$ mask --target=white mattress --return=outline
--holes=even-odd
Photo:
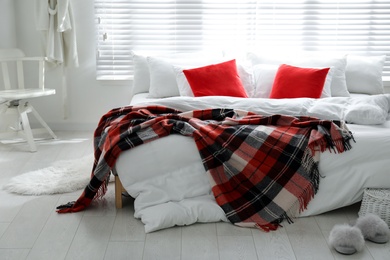
[[[216,203],[211,193],[211,188],[195,144],[191,137],[186,137],[178,135],[171,135],[123,152],[116,163],[116,169],[124,187],[131,196],[135,198],[135,217],[140,218],[145,225],[145,231],[149,232],[175,225],[186,225],[196,222],[226,221],[223,211]],[[320,154],[319,170],[322,176],[318,192],[300,216],[308,216],[318,214],[358,202],[362,199],[363,190],[367,187],[390,188],[389,170],[390,166],[390,120],[381,125],[364,125],[348,124],[349,129],[353,132],[356,142],[351,150],[341,154],[335,154],[327,151]],[[133,100],[133,104],[141,102],[147,94],[139,94]]]

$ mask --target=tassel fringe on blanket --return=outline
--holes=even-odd
[[[350,141],[354,139],[344,122],[323,120],[304,116],[296,117],[280,115],[264,116],[245,111],[229,109],[213,109],[184,112],[160,106],[133,107],[129,106],[112,110],[102,117],[94,134],[94,154],[95,158],[90,181],[78,200],[58,207],[56,212],[61,213],[79,212],[87,208],[93,199],[100,198],[105,194],[110,172],[121,152],[171,134],[179,134],[193,138],[196,144],[207,174],[208,174],[216,201],[224,211],[229,221],[239,226],[259,228],[267,232],[278,228],[283,220],[292,222],[291,218],[305,209],[319,188],[320,176],[318,169],[318,153],[328,149],[336,153],[341,153],[351,148]]]

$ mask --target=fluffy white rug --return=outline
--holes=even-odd
[[[9,192],[26,195],[36,195],[53,194],[70,192],[82,189],[88,184],[93,164],[93,154],[77,159],[55,162],[53,165],[46,168],[25,173],[21,175],[12,178],[8,183],[2,187]]]

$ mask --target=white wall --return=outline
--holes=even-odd
[[[0,48],[7,48],[12,47],[16,45],[16,38],[15,19],[14,0],[4,0],[0,1],[0,24],[3,26],[0,26]]]
[[[60,68],[48,68],[46,76],[46,87],[51,88],[55,88],[57,92],[56,96],[44,97],[37,100],[32,100],[31,103],[53,130],[93,130],[96,126],[101,116],[110,109],[128,104],[131,97],[131,81],[115,83],[97,81],[95,78],[95,39],[94,0],[81,0],[83,1],[72,0],[73,13],[76,24],[76,33],[80,66],[77,68],[69,68],[67,71],[68,95],[68,118],[64,120],[64,111],[62,102],[63,96],[61,85],[62,76]],[[27,55],[39,55],[43,54],[43,38],[40,32],[36,31],[35,26],[35,1],[29,0],[7,0],[6,2],[15,2],[15,8],[16,25],[10,24],[8,30],[14,31],[16,27],[16,46],[24,50]],[[0,8],[0,19],[4,19],[1,15],[4,9]]]

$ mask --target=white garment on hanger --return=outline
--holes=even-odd
[[[55,64],[62,64],[66,66],[71,65],[78,68],[78,57],[76,35],[72,11],[71,2],[70,0],[36,0],[36,29],[44,32],[46,36],[46,56],[48,57],[49,61]]]
[[[68,118],[68,103],[67,101],[68,97],[67,88],[66,67],[71,66],[78,67],[78,54],[77,49],[76,34],[71,4],[71,0],[36,0],[36,28],[44,33],[46,46],[45,47],[45,55],[52,64],[62,66],[61,70],[62,76],[62,94],[64,119]]]

